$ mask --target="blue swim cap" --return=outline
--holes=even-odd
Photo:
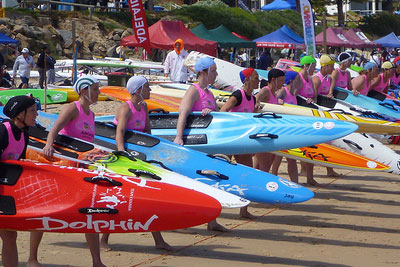
[[[370,61],[368,62],[363,66],[364,70],[369,70],[373,68],[373,67],[377,67],[376,63]]]
[[[291,81],[295,79],[297,77],[298,73],[294,71],[288,71],[287,73],[286,71],[285,78],[285,84],[288,85],[289,85]]]
[[[202,57],[204,58],[200,58],[195,64],[195,72],[199,72],[203,70],[207,69],[216,64],[214,61],[214,59],[209,57]]]

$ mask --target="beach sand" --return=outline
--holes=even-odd
[[[107,266],[258,266],[264,265],[273,266],[333,266],[337,267],[354,266],[400,266],[400,207],[399,203],[400,181],[398,175],[386,173],[376,173],[342,170],[336,170],[344,175],[339,178],[326,177],[326,168],[315,166],[315,177],[322,187],[310,187],[316,194],[314,198],[306,202],[292,205],[276,206],[254,203],[250,204],[249,212],[260,217],[254,220],[239,219],[239,209],[224,209],[217,221],[232,231],[228,233],[221,233],[206,230],[206,224],[180,231],[171,231],[163,232],[164,239],[178,251],[168,253],[155,249],[153,239],[150,233],[123,234],[111,234],[110,239],[111,251],[101,253],[103,261]],[[45,233],[39,251],[39,259],[43,266],[91,266],[91,258],[83,234],[67,234]],[[25,264],[28,257],[29,247],[29,232],[19,232],[18,242],[20,265]],[[102,102],[92,107],[97,114],[114,113],[119,104],[113,101]],[[288,178],[285,161],[280,167],[280,176]],[[61,105],[53,105],[47,110],[53,112],[58,111]],[[305,183],[305,177],[300,177],[300,182]]]

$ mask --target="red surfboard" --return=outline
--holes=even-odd
[[[71,233],[114,233],[160,231],[185,228],[206,223],[218,217],[221,211],[221,204],[212,197],[199,192],[168,184],[142,179],[135,177],[104,173],[92,170],[54,165],[34,162],[7,160],[0,162],[0,229],[28,231],[66,232]]]

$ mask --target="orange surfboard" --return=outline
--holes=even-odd
[[[283,156],[294,159],[328,167],[332,167],[337,168],[354,170],[371,171],[385,171],[390,167],[381,163],[368,158],[362,156],[336,147],[331,145],[325,144],[321,144],[312,146],[278,151],[273,153],[277,155]]]
[[[150,98],[151,99],[145,100],[147,104],[149,110],[162,109],[165,111],[173,112],[177,112],[179,110],[179,106],[181,99],[162,95],[153,93],[151,93]],[[131,96],[125,87],[113,86],[104,86],[100,88],[101,93],[114,100],[124,101],[128,101],[131,97]]]

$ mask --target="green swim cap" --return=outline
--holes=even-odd
[[[303,66],[307,64],[311,64],[316,63],[316,60],[311,56],[303,56],[300,61],[300,65]]]

